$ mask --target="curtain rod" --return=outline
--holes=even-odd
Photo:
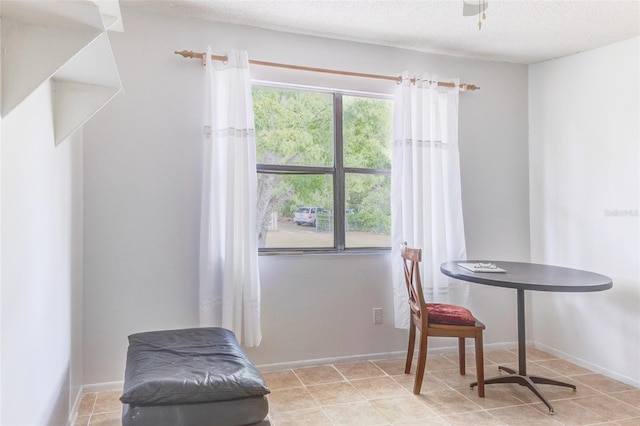
[[[296,70],[308,71],[347,76],[367,78],[391,81],[398,83],[402,82],[402,77],[398,76],[390,76],[355,72],[311,67],[256,60],[249,60],[250,64]],[[202,53],[184,50],[182,51],[175,51],[173,52],[186,58],[199,59],[204,59],[206,53]],[[463,91],[473,91],[481,89],[477,85],[463,83],[459,85],[459,89]],[[227,61],[228,57],[221,55],[212,55],[210,59],[220,61]],[[451,82],[438,82],[438,86],[445,87],[455,87],[455,83]],[[415,84],[415,77],[410,81]]]

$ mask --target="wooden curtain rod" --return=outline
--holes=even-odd
[[[391,76],[345,71],[320,68],[286,64],[256,60],[249,60],[250,64],[296,70],[308,71],[347,76],[367,78],[391,81],[398,83],[402,83],[402,77],[398,76]],[[199,59],[203,60],[206,54],[192,51],[183,50],[173,52],[186,58]],[[463,83],[459,85],[459,89],[465,91],[473,91],[481,89],[477,85]],[[212,55],[210,59],[220,61],[227,61],[228,57],[221,55]],[[445,87],[455,87],[455,83],[451,82],[438,82],[438,86]],[[416,79],[412,77],[411,82],[415,83]]]

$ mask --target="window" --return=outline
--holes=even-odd
[[[390,176],[392,129],[392,101],[385,98],[324,91],[315,91],[276,87],[254,86],[253,91],[257,149],[259,246],[261,251],[314,251],[342,251],[352,249],[377,249],[390,247]]]

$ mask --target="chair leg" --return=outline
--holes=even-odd
[[[465,342],[465,338],[463,337],[459,337],[458,339],[458,343],[459,363],[460,375],[465,375],[466,373],[466,363]]]
[[[415,324],[411,321],[409,332],[409,338],[407,354],[406,362],[405,367],[405,374],[410,374],[411,366],[415,348],[415,342],[416,328]]]
[[[483,336],[482,329],[476,333],[475,340],[476,364],[477,377],[478,391],[478,397],[484,397],[485,395],[484,368],[483,347]]]
[[[418,356],[418,363],[414,382],[413,393],[416,394],[420,394],[422,384],[426,366],[427,350],[427,337],[426,333],[420,332],[420,340]]]

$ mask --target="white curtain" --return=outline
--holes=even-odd
[[[404,72],[402,83],[396,87],[394,113],[394,141],[392,157],[392,253],[395,323],[397,328],[407,328],[409,324],[407,293],[400,254],[400,245],[406,241],[408,245],[422,249],[421,271],[426,300],[430,302],[465,304],[468,294],[467,285],[457,284],[455,290],[450,287],[448,278],[439,271],[440,264],[449,260],[466,259],[466,250],[462,210],[458,140],[458,124],[459,82],[454,80],[456,88],[437,87],[437,77],[423,76],[413,84]]]
[[[211,49],[208,48],[206,63],[205,129],[200,240],[200,298],[199,309],[201,326],[218,326],[232,330],[245,346],[258,346],[261,340],[260,317],[260,286],[258,270],[258,256],[256,199],[257,181],[254,124],[250,76],[246,51],[231,51],[227,53],[228,62],[211,61]]]

